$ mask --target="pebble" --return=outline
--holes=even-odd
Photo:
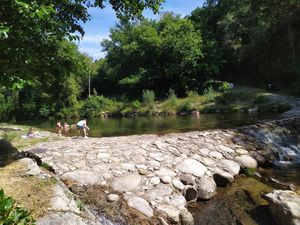
[[[160,183],[160,179],[158,177],[154,177],[150,179],[150,183],[154,185],[156,185]]]
[[[120,200],[120,197],[116,194],[109,194],[107,197],[107,201],[110,202],[116,202]]]
[[[168,176],[163,176],[161,179],[162,182],[166,184],[170,184],[172,182],[172,178]]]

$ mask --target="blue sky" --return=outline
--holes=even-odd
[[[94,8],[90,8],[89,12],[91,15],[91,20],[82,25],[85,31],[85,35],[83,39],[78,43],[80,51],[86,53],[90,56],[95,60],[101,58],[105,56],[105,52],[102,52],[100,42],[105,38],[109,38],[109,32],[110,28],[114,26],[118,21],[113,10],[110,5],[106,5],[105,9]],[[204,1],[205,0],[166,0],[162,5],[161,12],[168,11],[172,11],[183,16],[187,15],[198,6],[202,6]],[[150,10],[146,10],[143,15],[147,18],[157,19],[160,15],[154,15]]]

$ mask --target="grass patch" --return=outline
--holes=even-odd
[[[255,174],[256,170],[255,168],[246,168],[245,170],[245,174],[248,176],[253,176]]]
[[[1,125],[0,123],[0,139],[3,139],[11,143],[13,147],[14,147],[20,151],[25,148],[38,144],[38,143],[47,142],[51,140],[57,140],[61,138],[56,135],[57,134],[52,134],[36,128],[34,128],[34,131],[38,133],[43,133],[43,137],[26,138],[22,138],[22,135],[26,135],[30,127],[29,126],[19,125],[14,125],[2,123]]]
[[[4,189],[5,193],[15,199],[18,204],[23,207],[29,209],[35,219],[46,214],[47,210],[50,206],[50,200],[52,196],[52,188],[57,182],[55,178],[43,179],[44,180],[39,179],[34,176],[24,176],[27,169],[25,165],[19,162],[14,162],[4,167],[0,168],[0,186]]]
[[[42,167],[49,171],[51,170],[51,166],[48,164],[43,162],[41,166]]]

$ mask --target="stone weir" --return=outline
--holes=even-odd
[[[193,224],[193,217],[187,210],[187,205],[200,199],[209,199],[216,195],[216,186],[223,186],[234,181],[234,177],[242,171],[276,160],[277,155],[267,143],[267,138],[262,133],[266,134],[271,133],[275,126],[280,128],[285,135],[289,135],[294,140],[299,139],[299,132],[300,118],[263,122],[257,125],[247,126],[235,129],[201,131],[169,134],[160,136],[156,135],[138,135],[117,137],[91,138],[86,139],[80,138],[69,138],[64,140],[39,144],[27,150],[41,159],[45,163],[52,167],[57,175],[69,186],[73,186],[85,188],[94,187],[101,189],[102,201],[125,205],[127,209],[135,213],[136,221],[131,224],[138,224],[141,220],[149,222],[142,224],[170,224]],[[299,152],[299,142],[297,146]]]

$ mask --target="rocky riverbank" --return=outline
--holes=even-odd
[[[267,134],[274,131],[275,126],[277,136],[293,139],[298,138],[299,132],[300,119],[286,119],[284,120],[267,122],[257,125],[242,127],[238,129],[205,131],[163,135],[141,135],[120,137],[79,139],[73,138],[54,142],[42,143],[26,150],[37,156],[45,163],[51,167],[59,177],[66,184],[76,193],[86,198],[87,202],[98,206],[101,213],[113,210],[119,212],[120,216],[117,220],[121,218],[134,223],[142,221],[152,224],[158,222],[162,224],[170,223],[185,224],[192,224],[193,217],[187,210],[187,205],[200,199],[209,199],[216,195],[216,186],[224,186],[234,181],[234,177],[242,171],[254,170],[258,165],[272,162],[278,158],[278,154],[269,146],[270,138]],[[292,150],[289,159],[297,160],[299,149],[298,145]],[[93,193],[97,193],[99,201],[95,202],[89,196],[93,196]]]

